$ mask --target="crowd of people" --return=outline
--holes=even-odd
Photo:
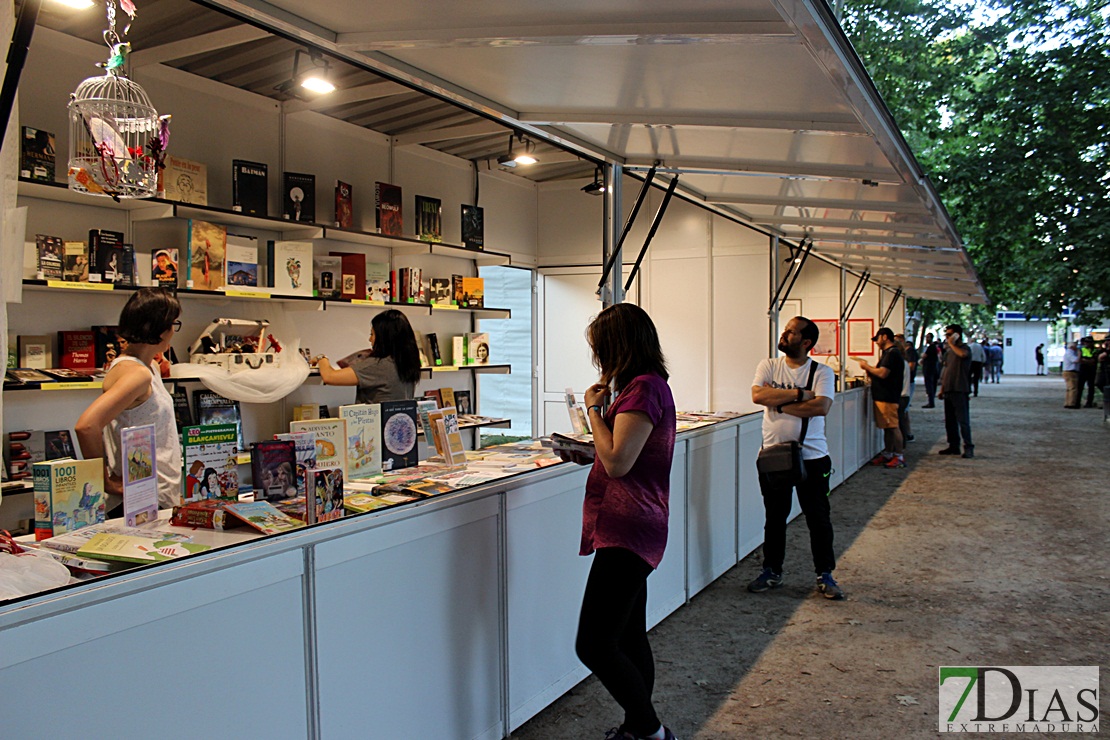
[[[1065,382],[1065,409],[1094,408],[1095,391],[1097,387],[1101,393],[1104,401],[1110,389],[1110,337],[1103,340],[1101,349],[1097,344],[1093,336],[1086,336],[1075,342],[1069,342],[1066,347],[1062,365],[1062,372]],[[1085,390],[1086,402],[1082,403]]]

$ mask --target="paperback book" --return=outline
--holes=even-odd
[[[342,274],[342,259],[339,257],[329,256],[317,256],[313,258],[313,280],[314,296],[322,298],[336,298],[340,297]]]
[[[74,446],[75,435],[70,429],[46,431],[41,432],[45,446],[45,460],[53,460],[67,458],[79,458]]]
[[[251,443],[251,463],[255,500],[275,501],[292,498],[297,496],[295,443],[291,440],[265,440]]]
[[[442,204],[439,198],[417,195],[415,199],[415,207],[417,218],[417,235],[420,240],[437,243],[442,241]]]
[[[118,244],[102,242],[98,247],[96,256],[97,260],[96,271],[100,276],[100,282],[109,283],[128,287],[135,286],[134,257],[134,247],[130,244]]]
[[[268,272],[274,293],[280,295],[311,296],[313,289],[311,274],[313,262],[313,246],[312,242],[288,241],[276,241],[271,243],[268,262]]]
[[[373,301],[390,302],[389,276],[389,263],[378,263],[366,262],[366,282],[367,298]]]
[[[340,297],[347,299],[366,299],[366,255],[357,253],[331,252],[329,256],[340,258]]]
[[[65,241],[63,247],[64,256],[63,279],[69,282],[89,282],[90,275],[88,251],[88,245],[82,241]]]
[[[343,470],[338,468],[316,468],[309,472],[310,489],[314,490],[318,513],[316,518],[318,522],[329,521],[342,518],[344,511],[344,477]]]
[[[451,305],[453,302],[453,298],[450,279],[446,278],[432,278],[430,281],[430,296],[429,294],[430,303],[438,305]]]
[[[101,252],[110,247],[122,246],[125,242],[124,233],[101,229],[90,229],[88,242],[90,269],[90,282],[98,282],[102,281],[101,267],[102,261],[100,256]]]
[[[194,416],[197,425],[234,424],[236,431],[236,439],[239,450],[247,450],[242,429],[242,418],[239,402],[222,396],[215,392],[199,389],[194,391],[193,397],[194,407]]]
[[[233,210],[241,212],[247,215],[262,216],[268,216],[268,164],[235,159],[232,163],[233,187]]]
[[[283,215],[287,220],[310,223],[316,222],[315,197],[316,180],[315,175],[289,172],[284,172],[283,177]]]
[[[467,364],[488,364],[490,352],[489,341],[489,334],[484,333],[471,333],[467,334]]]
[[[341,418],[335,419],[325,419],[294,421],[290,423],[290,433],[307,432],[315,433],[316,458],[315,467],[320,468],[337,468],[344,471],[347,466],[346,456],[347,452],[346,420]]]
[[[18,335],[16,344],[20,368],[43,370],[54,366],[52,340],[49,335]]]
[[[462,277],[462,300],[459,305],[471,308],[480,308],[484,306],[484,279],[480,277]]]
[[[207,205],[207,168],[205,164],[166,154],[164,169],[159,171],[159,191],[162,197],[168,200],[197,205]]]
[[[170,522],[174,526],[211,529],[219,531],[235,528],[243,525],[242,521],[228,513],[226,508],[231,502],[226,500],[218,499],[205,499],[207,500],[194,501],[173,507]]]
[[[382,474],[381,425],[381,410],[379,404],[356,404],[339,406],[339,418],[346,420],[347,455],[346,476],[348,480],[363,479]]]
[[[468,249],[479,250],[484,250],[484,211],[481,207],[463,204],[461,208],[461,233],[463,246]]]
[[[219,498],[231,500],[238,500],[239,480],[237,465],[238,444],[236,426],[232,424],[211,424],[185,427],[182,434],[184,466],[186,474],[184,497],[185,502]]]
[[[43,540],[104,521],[107,497],[104,491],[103,472],[104,461],[99,459],[82,460],[64,459],[33,463],[35,530],[35,540]]]
[[[314,432],[300,432],[296,433],[281,433],[275,435],[275,439],[294,443],[296,486],[296,495],[304,497],[307,492],[307,471],[316,467],[316,436]]]
[[[251,287],[258,287],[258,257],[257,238],[253,237],[228,234],[226,244],[226,259],[225,282],[228,286]]]
[[[402,187],[382,182],[375,182],[375,210],[376,226],[378,233],[393,236],[401,236],[403,223],[402,202]]]
[[[36,234],[37,267],[36,274],[37,279],[44,280],[62,280],[64,271],[64,243],[61,238],[42,234]]]
[[[417,424],[416,401],[389,401],[381,403],[382,443],[382,469],[387,472],[418,465]]]
[[[350,184],[337,180],[335,191],[335,216],[334,223],[337,228],[350,229],[353,227],[353,202],[352,187]]]
[[[425,437],[425,441],[429,444],[433,444],[433,437],[431,425],[429,419],[429,414],[438,408],[436,399],[430,398],[426,398],[417,400],[417,413],[420,424],[420,428]]]
[[[456,390],[454,393],[456,412],[461,416],[465,416],[473,414],[471,403],[471,395],[469,390]]]
[[[94,332],[90,330],[65,330],[58,332],[58,359],[57,363],[60,368],[69,369],[83,373],[90,373],[97,370],[95,338]]]
[[[191,218],[189,222],[189,234],[187,256],[189,271],[186,278],[186,287],[201,290],[216,290],[224,285],[224,268],[227,244],[227,228],[223,226]]]
[[[138,526],[152,521],[157,518],[158,503],[155,450],[155,428],[153,424],[125,428],[121,430],[121,454],[123,462],[122,486],[124,517],[127,526]]]
[[[178,285],[178,274],[179,252],[177,248],[162,248],[154,251],[151,258],[151,281],[153,286],[157,287],[177,289]]]
[[[25,126],[22,129],[22,138],[20,172],[20,176],[26,179],[48,182],[55,182],[55,134],[46,131]]]
[[[210,550],[211,546],[168,539],[154,540],[144,537],[105,533],[94,536],[77,551],[77,555],[97,559],[145,564],[176,559],[184,556]]]
[[[394,503],[368,493],[347,493],[344,497],[344,506],[347,511],[353,514],[364,513],[396,505]]]
[[[243,522],[266,535],[277,534],[299,528],[304,526],[304,522],[285,515],[271,504],[265,501],[257,501],[253,502],[246,502],[230,503],[226,505],[226,510]]]

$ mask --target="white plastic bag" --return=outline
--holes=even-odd
[[[11,599],[35,593],[67,584],[71,577],[67,568],[48,554],[30,551],[17,555],[0,553],[0,600]]]

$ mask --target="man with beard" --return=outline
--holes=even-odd
[[[817,591],[828,599],[841,600],[845,594],[832,576],[835,565],[828,493],[831,462],[825,432],[825,416],[829,413],[835,393],[834,375],[831,368],[810,359],[808,355],[819,339],[819,329],[815,323],[800,315],[788,321],[777,348],[786,356],[763,360],[757,368],[752,387],[752,402],[765,407],[762,429],[763,446],[799,440],[805,430],[801,454],[807,478],[796,486],[772,481],[761,474],[759,479],[766,515],[762,573],[748,585],[748,590],[757,593],[782,586],[786,525],[792,503],[792,489],[796,487],[799,501],[809,529]]]

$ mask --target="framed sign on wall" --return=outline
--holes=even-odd
[[[835,319],[821,320],[823,319],[813,319],[819,330],[819,338],[817,343],[812,350],[810,354],[813,356],[834,356],[839,354],[838,350],[839,344],[839,321]]]
[[[849,319],[847,323],[847,355],[852,356],[869,356],[874,354],[875,350],[872,338],[874,334],[874,319]]]

